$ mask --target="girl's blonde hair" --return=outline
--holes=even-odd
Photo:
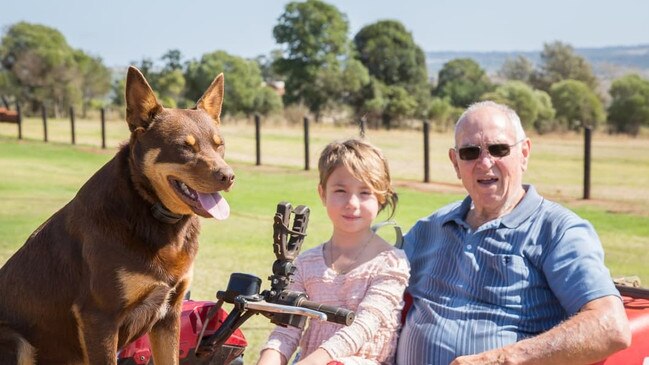
[[[370,143],[363,140],[353,138],[342,141],[336,141],[329,144],[325,147],[320,156],[318,164],[320,182],[320,186],[324,189],[330,176],[337,167],[342,166],[346,167],[354,177],[365,183],[377,197],[379,204],[379,212],[389,206],[389,220],[394,214],[398,200],[396,192],[392,188],[390,173],[388,163],[381,150]]]

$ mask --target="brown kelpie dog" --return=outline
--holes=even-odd
[[[0,270],[0,364],[116,364],[118,348],[145,333],[149,333],[155,365],[178,364],[179,331],[182,300],[190,283],[193,261],[198,249],[199,219],[197,215],[222,219],[229,215],[229,207],[219,192],[230,188],[234,181],[234,173],[224,160],[224,142],[219,130],[224,87],[222,74],[215,79],[193,109],[168,109],[161,106],[143,75],[134,67],[128,69],[126,87],[127,121],[131,134],[129,142],[79,190],[76,197],[38,228]]]

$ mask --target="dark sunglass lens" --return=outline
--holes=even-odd
[[[480,147],[476,146],[471,146],[469,147],[463,147],[459,149],[459,155],[460,159],[465,160],[473,160],[478,158],[480,154]]]
[[[495,144],[493,145],[489,145],[488,148],[489,153],[494,157],[504,157],[510,154],[510,146],[506,144]]]

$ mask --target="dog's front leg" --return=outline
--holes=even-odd
[[[149,338],[151,345],[153,360],[156,365],[178,365],[179,361],[179,348],[180,326],[180,316],[172,313],[172,309],[168,314],[158,322],[154,326],[149,334]]]
[[[85,364],[100,365],[104,364],[109,365],[116,365],[117,359],[118,330],[117,319],[109,316],[99,310],[95,310],[86,306],[82,309],[76,306],[73,310],[77,319],[80,342],[82,348]]]
[[[175,365],[179,364],[180,320],[182,309],[182,302],[185,294],[189,286],[189,278],[179,282],[175,289],[171,293],[169,300],[170,307],[165,316],[154,325],[149,334],[153,359],[156,365]]]

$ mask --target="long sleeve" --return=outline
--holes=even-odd
[[[376,357],[382,359],[390,359],[394,357],[403,303],[403,293],[409,280],[409,265],[402,251],[393,250],[386,256],[382,263],[377,265],[379,271],[371,273],[367,290],[356,311],[356,318],[352,325],[340,328],[332,337],[319,346],[324,349],[334,358],[339,359],[354,355],[375,352],[371,357]]]

